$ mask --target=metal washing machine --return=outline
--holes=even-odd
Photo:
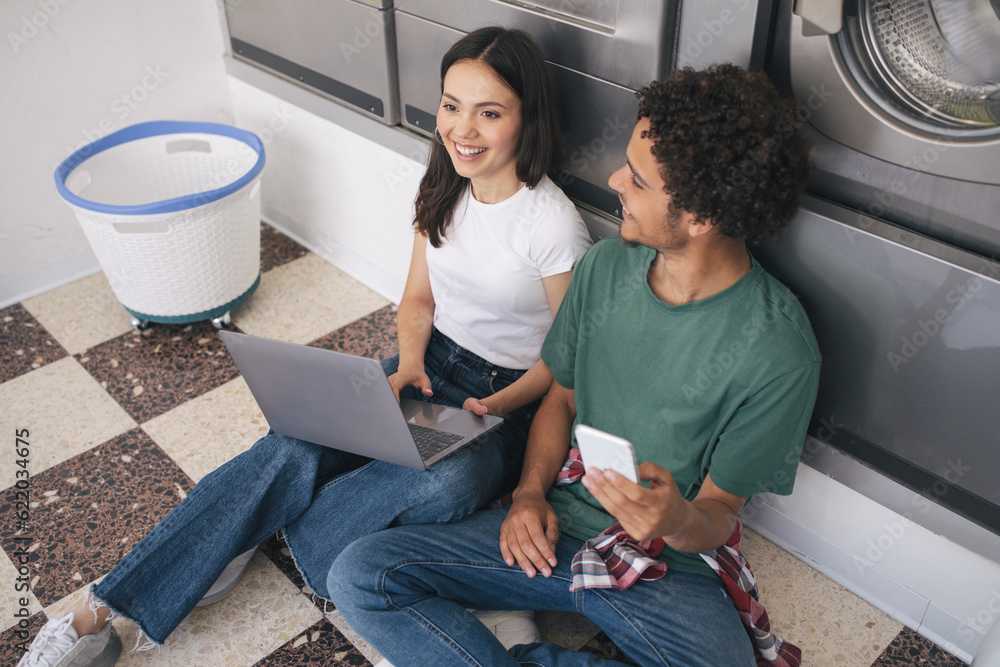
[[[777,7],[770,70],[777,83],[791,89],[802,105],[799,119],[814,148],[816,173],[803,207],[782,241],[755,250],[764,264],[799,295],[811,319],[824,356],[821,385],[810,435],[828,444],[832,454],[810,464],[907,516],[914,503],[926,498],[949,511],[931,528],[995,561],[1000,561],[1000,342],[1000,90],[1000,2],[994,0],[783,0]],[[916,496],[904,500],[879,497],[880,491],[850,472],[858,462],[909,488]],[[937,521],[917,513],[915,520]]]

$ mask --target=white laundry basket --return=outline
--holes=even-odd
[[[117,297],[138,326],[145,322],[182,323],[210,319],[218,326],[228,319],[229,310],[248,299],[260,282],[260,177],[265,161],[263,144],[254,133],[215,123],[157,121],[137,124],[108,135],[74,153],[55,170],[58,193],[73,210]]]

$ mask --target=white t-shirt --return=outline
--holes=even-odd
[[[541,279],[571,270],[591,244],[589,233],[579,213],[569,199],[547,176],[533,190],[525,186],[509,198],[497,204],[484,204],[474,199],[468,187],[455,206],[453,220],[439,249],[427,244],[426,257],[435,308],[434,323],[437,328],[460,345],[496,365],[514,369],[528,369],[539,359],[541,346],[553,319]]]

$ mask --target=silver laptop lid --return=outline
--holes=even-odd
[[[490,416],[478,417],[468,411],[406,399],[399,405],[379,361],[333,351],[220,330],[220,335],[241,372],[271,428],[280,433],[303,440],[421,470],[446,456],[502,423],[502,418]],[[462,436],[462,440],[426,461],[422,458],[410,433],[408,422]]]
[[[328,350],[225,331],[220,331],[221,336],[272,429],[288,436],[418,469],[426,467],[415,447],[404,417],[379,362],[373,359],[358,357]]]

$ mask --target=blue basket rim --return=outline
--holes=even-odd
[[[174,212],[193,208],[219,200],[241,189],[260,174],[265,164],[265,153],[263,143],[254,133],[227,125],[207,122],[179,121],[150,121],[132,125],[107,135],[77,150],[59,165],[54,173],[57,189],[61,197],[69,204],[87,210],[103,213],[125,215],[143,215]],[[85,199],[70,191],[65,184],[71,173],[95,155],[126,142],[162,135],[189,133],[214,134],[229,137],[245,143],[257,152],[258,159],[251,169],[236,181],[216,189],[159,201],[132,205],[121,205],[105,204]]]

